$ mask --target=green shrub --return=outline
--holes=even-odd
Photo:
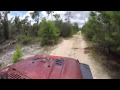
[[[20,59],[21,61],[22,53],[21,49],[19,45],[18,44],[15,52],[13,55],[12,62],[13,63],[18,62]]]
[[[78,24],[76,22],[74,25],[70,23],[66,22],[62,22],[60,19],[59,21],[55,21],[55,24],[58,29],[59,27],[60,33],[60,37],[69,37],[76,33],[77,33],[77,32],[79,29]]]
[[[32,38],[29,36],[24,35],[24,37],[23,35],[20,42],[23,44],[29,44],[31,42]]]
[[[59,37],[59,30],[55,25],[54,23],[50,21],[46,21],[44,20],[39,31],[38,30],[38,34],[41,38],[41,45],[51,45],[56,44]]]

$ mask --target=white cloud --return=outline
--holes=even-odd
[[[29,11],[21,17],[21,21],[22,20],[27,16],[28,16],[28,21],[31,21],[31,25],[32,24],[36,22],[31,18],[30,12],[31,14],[33,11]]]
[[[31,19],[30,13],[34,11],[29,11],[20,18],[23,19],[27,16],[29,16],[28,20],[32,20]]]
[[[16,17],[14,16],[19,16],[21,20],[22,16],[22,14],[18,11],[11,11],[8,15],[8,20],[11,20],[9,19]]]
[[[42,17],[47,17],[48,16],[46,12],[47,11],[43,11],[41,12],[42,16],[41,14]]]
[[[15,16],[11,14],[8,14],[8,20],[9,20]]]
[[[64,22],[65,20],[65,15],[64,17],[65,11],[53,11],[52,15],[56,14],[60,14],[60,20],[61,18]],[[54,16],[51,16],[51,13],[48,17],[48,13],[47,15],[46,11],[44,11],[42,12],[43,16],[41,17],[46,17],[47,20],[55,20]]]
[[[62,21],[65,22],[66,16],[65,15],[66,11],[55,11],[54,14],[60,14],[60,19],[64,20]],[[55,18],[54,17],[54,19],[55,19]]]
[[[70,19],[71,23],[77,22],[80,27],[82,27],[85,23],[86,22],[88,21],[89,11],[71,11],[71,13],[73,17],[73,18]],[[35,23],[35,22],[31,17],[30,13],[34,11],[29,11],[23,15],[18,11],[13,12],[18,14],[16,15],[19,15],[21,20],[25,18],[27,16],[29,16],[28,20],[31,21],[31,24]],[[55,20],[54,16],[51,17],[51,13],[48,17],[48,13],[47,15],[46,11],[42,11],[41,14],[40,20],[41,22],[41,18],[45,17],[47,20]],[[65,22],[66,16],[64,14],[67,12],[65,11],[54,11],[54,13],[52,13],[53,15],[56,14],[60,14],[60,19],[64,20],[62,21]],[[11,20],[9,19],[15,16],[12,14],[8,14],[8,19]]]

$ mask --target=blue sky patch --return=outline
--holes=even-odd
[[[15,16],[21,16],[25,15],[28,11],[12,11],[9,13]],[[42,16],[43,16],[41,12],[40,14]]]
[[[28,12],[26,11],[11,11],[10,14],[17,16],[22,15],[22,16],[26,14]]]

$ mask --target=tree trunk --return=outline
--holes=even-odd
[[[111,51],[111,46],[109,44],[108,48],[108,52],[110,55]]]
[[[38,13],[38,17],[37,26],[38,24],[37,29],[39,32],[39,15]]]
[[[5,12],[4,21],[3,25],[4,27],[4,36],[7,41],[9,38],[9,32],[8,23],[8,19],[7,14],[9,13]]]
[[[51,11],[51,17],[53,22],[53,20],[52,13]]]
[[[8,40],[9,39],[9,35],[8,26],[8,22],[6,21],[4,21],[4,26],[3,24],[4,28],[4,34],[5,40]]]
[[[111,46],[109,42],[108,49],[108,53],[111,54]],[[110,25],[109,23],[108,27],[109,37],[110,35]]]

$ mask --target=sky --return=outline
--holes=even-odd
[[[89,14],[89,11],[71,11],[71,13],[73,17],[73,18],[70,19],[71,23],[77,22],[80,28],[81,27],[85,24],[85,22],[89,21],[88,20]],[[19,16],[21,20],[25,18],[27,16],[29,16],[28,20],[31,21],[31,25],[32,24],[36,22],[31,18],[30,13],[34,11],[11,11],[9,15],[8,13],[8,19],[10,20],[12,17]],[[43,10],[40,14],[40,18],[41,16],[40,20],[41,22],[41,18],[45,17],[47,20],[53,20],[51,19],[55,20],[55,19],[53,16],[52,18],[50,14],[48,18],[48,14],[44,11]],[[67,12],[65,11],[54,11],[53,15],[56,14],[60,14],[60,19],[62,19],[65,23],[66,16],[64,14]]]

